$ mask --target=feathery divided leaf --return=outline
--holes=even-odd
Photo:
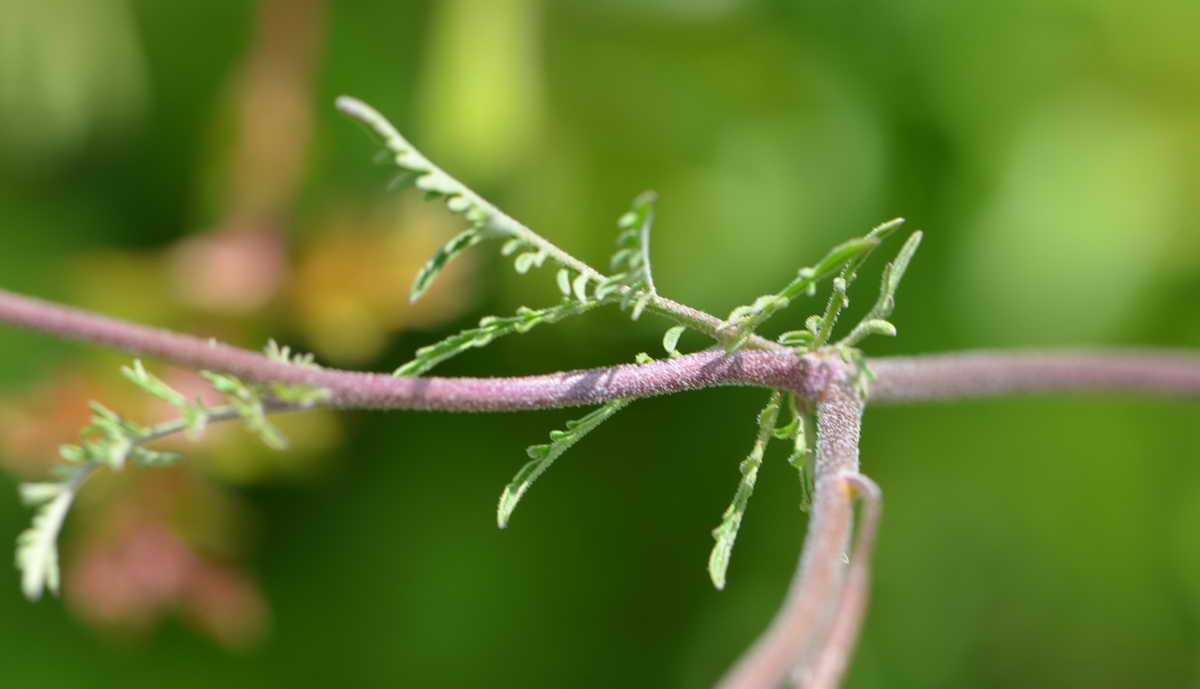
[[[759,326],[775,314],[790,305],[792,300],[802,294],[814,297],[817,284],[850,264],[855,264],[875,247],[903,220],[897,219],[879,226],[863,237],[847,241],[837,246],[813,266],[800,269],[794,279],[777,293],[760,297],[752,305],[738,307],[732,311],[722,327],[727,350],[733,351],[741,347]]]
[[[70,507],[80,487],[94,469],[94,466],[76,469],[70,477],[60,482],[21,484],[21,497],[27,505],[37,506],[31,526],[19,535],[17,542],[15,564],[22,573],[22,590],[27,599],[33,601],[39,599],[45,590],[58,594],[60,579],[57,548],[57,539]]]
[[[654,218],[654,205],[658,197],[653,191],[646,191],[635,198],[630,209],[618,219],[617,225],[621,230],[617,239],[618,249],[611,259],[610,266],[615,273],[604,282],[603,290],[617,290],[622,292],[621,309],[631,309],[631,318],[637,320],[646,306],[656,294],[656,289],[653,281],[649,253],[649,240]]]
[[[896,332],[895,326],[886,320],[895,308],[895,295],[912,258],[919,247],[923,235],[919,231],[912,234],[899,251],[896,258],[885,266],[881,280],[879,297],[866,316],[851,331],[847,336],[837,343],[839,347],[852,347],[866,337],[875,334],[894,336]]]
[[[812,350],[821,348],[828,343],[841,312],[849,306],[848,287],[858,278],[858,270],[867,259],[874,247],[856,256],[846,263],[838,277],[833,280],[833,288],[824,313],[820,316],[819,325],[810,328],[814,333],[813,342],[809,345]],[[872,230],[867,236],[880,242],[894,233],[902,221],[898,219],[881,225]],[[885,274],[884,282],[888,282]],[[891,269],[889,265],[885,272]],[[872,318],[869,314],[867,320]]]
[[[17,540],[16,565],[22,572],[22,588],[28,598],[35,600],[46,590],[57,593],[59,582],[58,558],[56,540],[73,500],[86,478],[103,466],[120,470],[130,458],[145,466],[166,466],[181,459],[181,454],[148,449],[143,444],[177,432],[188,431],[195,438],[210,421],[239,417],[273,447],[281,446],[283,438],[265,419],[267,403],[283,404],[291,408],[303,408],[324,398],[329,391],[311,386],[289,384],[249,385],[233,376],[201,372],[215,387],[229,398],[230,406],[206,407],[198,400],[193,401],[144,368],[140,360],[121,368],[122,375],[141,389],[179,409],[180,418],[147,427],[136,424],[95,401],[90,404],[93,414],[89,423],[82,431],[81,443],[60,445],[59,454],[70,465],[58,471],[66,477],[61,481],[23,484],[20,492],[25,503],[38,507],[30,526]],[[271,341],[266,349],[267,356],[274,360],[302,366],[315,366],[311,355],[297,355]]]
[[[132,366],[122,366],[121,372],[128,380],[143,390],[179,409],[181,413],[181,417],[192,437],[197,438],[204,430],[207,419],[207,410],[199,400],[192,401],[157,377],[147,372],[139,359],[135,359]]]
[[[813,455],[808,444],[807,433],[808,426],[807,413],[802,404],[798,402],[796,395],[792,392],[789,396],[789,404],[792,420],[785,426],[777,428],[774,434],[776,438],[793,441],[793,448],[787,459],[788,464],[798,471],[802,493],[800,507],[804,512],[810,509],[814,492]]]
[[[708,568],[714,586],[719,590],[724,588],[731,554],[748,502],[754,490],[758,470],[761,465],[766,446],[774,433],[782,396],[781,392],[773,390],[766,405],[758,416],[758,432],[750,454],[739,466],[741,477],[733,500],[725,512],[721,524],[712,532],[716,542],[710,554]]]
[[[523,273],[536,266],[540,267],[548,259],[598,282],[600,274],[501,211],[427,159],[409,142],[377,110],[356,99],[344,96],[337,98],[336,106],[342,112],[364,124],[381,139],[392,155],[392,162],[403,171],[397,183],[411,184],[425,193],[426,199],[441,199],[451,212],[464,216],[471,226],[441,247],[419,272],[409,298],[415,301],[427,290],[438,273],[461,252],[483,240],[508,238],[501,253],[508,255],[520,249],[530,249],[516,257],[516,269]]]
[[[483,235],[477,228],[470,228],[457,235],[437,250],[433,256],[426,262],[419,272],[413,283],[410,294],[410,302],[415,302],[423,295],[439,272],[455,257],[464,250],[482,241]]]
[[[207,379],[216,390],[224,394],[231,407],[235,409],[246,428],[256,435],[270,448],[280,450],[286,448],[287,440],[277,428],[266,419],[263,396],[256,386],[250,385],[231,375],[214,373],[210,371],[201,371],[201,375]]]
[[[567,302],[542,309],[518,308],[516,315],[507,317],[488,316],[481,319],[478,327],[465,330],[434,344],[417,349],[415,358],[396,369],[392,375],[399,377],[416,377],[422,375],[440,363],[473,348],[484,347],[499,337],[515,333],[524,334],[538,325],[556,323],[566,318],[584,313],[607,302],[593,299],[580,302]]]
[[[632,401],[627,399],[619,399],[607,403],[577,420],[567,421],[565,430],[550,431],[550,444],[533,445],[527,448],[527,454],[531,459],[518,472],[502,493],[498,504],[497,521],[500,528],[505,528],[513,511],[532,483],[543,473],[564,453],[582,438]]]
[[[313,385],[286,383],[271,383],[264,386],[254,386],[255,392],[261,396],[270,397],[272,401],[283,402],[305,406],[315,404],[328,398],[331,394],[329,390]],[[293,353],[288,346],[280,346],[272,339],[268,343],[264,351],[268,358],[282,363],[309,368],[318,368],[313,353]]]
[[[809,351],[820,349],[828,343],[841,312],[849,305],[848,288],[857,277],[857,272],[875,248],[894,233],[905,222],[901,217],[881,224],[862,237],[844,243],[834,248],[816,265],[801,269],[794,280],[777,293],[761,297],[751,304],[734,309],[721,328],[726,348],[732,351],[741,347],[760,325],[776,313],[790,305],[792,299],[802,294],[814,297],[817,284],[825,278],[837,272],[825,311],[806,320],[806,329],[785,332],[777,338],[779,343]],[[869,334],[894,334],[894,326],[884,320],[890,309],[892,295],[920,239],[919,232],[907,241],[896,260],[886,268],[879,301],[866,318],[856,326],[848,337],[837,343],[837,348],[847,348]]]

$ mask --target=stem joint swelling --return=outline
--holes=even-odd
[[[178,418],[147,428],[99,405],[80,442],[62,447],[63,480],[25,485],[21,495],[39,510],[17,545],[24,590],[31,599],[60,584],[56,538],[76,494],[94,472],[129,470],[129,465],[162,466],[180,458],[144,445],[171,433],[201,434],[209,424],[237,419],[271,446],[282,448],[285,440],[267,418],[276,413],[323,407],[492,412],[600,405],[527,450],[527,460],[501,494],[496,521],[503,528],[535,480],[564,453],[638,398],[717,386],[755,386],[769,390],[749,454],[737,465],[741,479],[717,529],[708,571],[718,589],[724,585],[735,541],[771,440],[791,441],[788,463],[800,471],[799,502],[809,511],[808,531],[796,576],[784,604],[768,630],[721,683],[724,688],[763,689],[787,680],[811,688],[837,687],[851,657],[866,605],[870,559],[882,504],[879,488],[859,470],[859,437],[864,404],[1045,391],[1103,390],[1200,397],[1200,358],[1193,354],[1153,352],[981,353],[867,360],[857,346],[871,335],[896,336],[891,320],[898,286],[923,237],[914,231],[884,268],[878,297],[862,319],[838,340],[835,329],[852,296],[851,287],[871,253],[904,223],[894,219],[838,246],[814,264],[800,268],[791,282],[720,318],[662,297],[651,273],[651,235],[657,196],[643,192],[617,222],[616,250],[606,274],[571,255],[495,207],[424,157],[375,110],[355,99],[340,98],[337,107],[379,136],[404,181],[443,203],[466,224],[465,229],[432,256],[417,277],[410,296],[420,299],[447,263],[464,252],[497,239],[519,273],[534,274],[547,263],[556,270],[550,304],[516,309],[515,315],[486,317],[477,326],[420,350],[392,376],[324,368],[273,344],[264,355],[194,337],[141,326],[0,290],[0,322],[72,339],[88,341],[210,372],[206,378],[226,399],[221,407],[207,407],[184,396],[137,363],[123,372],[134,385],[178,408]],[[665,318],[668,328],[662,339],[666,359],[639,353],[636,363],[515,378],[446,378],[427,375],[436,365],[514,335],[613,305],[635,319],[643,315]],[[769,319],[814,297],[825,282],[831,286],[825,304],[800,320],[806,327],[767,338],[759,332]],[[692,339],[705,343],[689,353],[680,349]]]

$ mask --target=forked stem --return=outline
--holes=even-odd
[[[805,689],[831,689],[840,685],[857,643],[869,596],[871,564],[882,506],[882,493],[874,482],[863,474],[849,474],[842,477],[848,488],[854,491],[862,504],[849,567],[839,603],[834,613],[833,624],[823,649],[810,665],[798,665],[793,671],[793,679],[796,685]]]
[[[846,380],[831,385],[817,402],[817,452],[814,469],[815,491],[800,563],[782,607],[768,628],[718,685],[718,689],[771,689],[790,677],[803,678],[805,687],[826,689],[835,685],[852,652],[859,621],[846,621],[840,616],[848,614],[861,616],[865,605],[865,560],[856,571],[853,581],[848,581],[845,556],[853,525],[853,496],[858,486],[849,478],[859,476],[859,442],[863,403]],[[874,527],[861,533],[871,540],[859,540],[859,545],[870,548]],[[824,677],[823,684],[813,683]]]

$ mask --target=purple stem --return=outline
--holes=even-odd
[[[298,366],[272,360],[263,355],[193,336],[143,326],[0,290],[0,321],[76,340],[95,342],[189,367],[224,372],[252,381],[315,385],[331,391],[325,407],[489,412],[531,410],[597,404],[621,398],[638,398],[722,385],[747,385],[780,388],[796,392],[810,400],[841,374],[842,365],[835,360],[758,351],[730,353],[711,351],[644,364],[630,364],[512,378],[427,377],[423,378],[398,378],[388,375]]]
[[[983,351],[875,359],[868,362],[878,378],[871,386],[869,400],[873,403],[900,403],[973,397],[991,397],[1017,393],[1074,392],[1130,392],[1149,395],[1191,397],[1200,397],[1200,357],[1195,352],[1163,350],[1077,351],[1064,350],[1056,352]]]
[[[795,671],[803,686],[826,689],[835,685],[854,645],[858,620],[847,630],[838,629],[849,621],[836,619],[839,612],[861,613],[865,606],[865,591],[860,587],[849,592],[864,599],[842,602],[847,590],[844,558],[852,529],[854,485],[849,479],[859,476],[859,442],[863,404],[847,382],[831,385],[817,404],[818,436],[814,469],[815,493],[799,565],[783,605],[768,628],[722,680],[717,689],[762,689],[777,686]],[[867,548],[873,540],[873,532],[868,535]],[[830,654],[841,654],[840,658],[830,658]]]
[[[839,359],[746,350],[732,354],[712,351],[641,365],[631,364],[513,378],[396,378],[386,375],[297,366],[270,360],[266,356],[204,339],[143,326],[0,290],[0,321],[70,339],[99,343],[193,368],[225,372],[253,381],[310,384],[332,391],[328,406],[486,412],[528,410],[594,404],[621,398],[637,398],[721,385],[769,386],[794,391],[811,401],[846,372]],[[1100,391],[1200,397],[1200,355],[1163,351],[1099,352],[982,352],[875,359],[868,361],[878,378],[871,387],[871,402],[893,403],[1029,392]]]

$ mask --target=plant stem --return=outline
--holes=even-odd
[[[863,404],[846,381],[831,386],[817,403],[818,440],[814,474],[816,488],[800,562],[783,606],[766,631],[719,684],[718,689],[762,689],[776,686],[791,674],[807,689],[828,689],[836,685],[854,647],[858,621],[839,619],[839,614],[860,615],[865,608],[865,581],[859,573],[853,585],[848,584],[845,556],[852,529],[854,483],[860,476],[858,450]],[[873,525],[860,534],[859,546],[869,548],[873,540]],[[865,567],[867,558],[857,551],[854,558]]]
[[[877,487],[858,471],[858,442],[864,402],[854,390],[854,370],[835,353],[799,355],[791,351],[708,351],[654,362],[512,378],[404,378],[291,364],[202,338],[142,326],[0,290],[0,322],[72,339],[98,343],[190,367],[225,372],[249,381],[312,385],[329,391],[329,396],[308,406],[466,411],[518,411],[604,403],[722,385],[753,385],[789,391],[816,406],[818,437],[814,474],[815,490],[803,553],[784,606],[769,628],[719,686],[723,689],[758,689],[775,686],[788,676],[810,689],[836,688],[852,654],[866,605],[870,558],[881,504]],[[1200,397],[1200,356],[1181,352],[1151,351],[1078,352],[979,352],[868,360],[876,378],[869,392],[871,402],[896,403],[1017,393],[1098,391]],[[843,560],[852,535],[855,496],[865,501],[849,568]],[[142,442],[183,430],[187,424],[171,422],[152,427]],[[234,417],[232,410],[211,409],[211,422]],[[280,403],[266,411],[287,411],[306,407]],[[671,310],[688,308],[669,302]]]
[[[644,364],[629,364],[514,378],[394,378],[388,375],[299,366],[272,360],[263,355],[200,338],[148,327],[0,290],[0,322],[72,339],[98,343],[189,367],[225,372],[251,381],[312,385],[330,390],[330,398],[320,404],[331,407],[489,412],[531,410],[596,404],[623,398],[638,398],[722,385],[750,385],[790,390],[810,402],[848,370],[838,357],[755,351],[710,351]],[[892,403],[1028,392],[1098,391],[1200,397],[1200,356],[1178,352],[1078,352],[1058,353],[1010,353],[986,352],[868,360],[877,377],[869,401]]]
[[[0,290],[0,321],[73,340],[95,342],[189,367],[228,373],[249,381],[309,385],[327,389],[331,395],[319,404],[327,407],[489,412],[544,409],[597,404],[624,398],[639,398],[721,385],[748,385],[786,389],[810,400],[841,374],[842,363],[834,358],[750,351],[730,355],[717,350],[643,364],[630,364],[514,378],[397,378],[387,375],[294,365],[270,359],[264,355],[201,338],[148,327]]]
[[[728,336],[720,329],[725,325],[724,321],[705,312],[695,309],[655,294],[647,305],[648,310],[668,318],[680,325],[684,325],[708,336],[718,342],[723,342]],[[790,351],[787,347],[758,335],[752,335],[746,339],[743,349],[747,349],[786,353]]]
[[[853,488],[863,503],[861,519],[855,538],[855,543],[839,604],[833,614],[833,620],[824,651],[810,669],[805,667],[796,667],[792,678],[808,682],[800,685],[810,689],[838,687],[854,651],[865,614],[869,594],[870,568],[882,505],[882,494],[877,485],[863,474],[848,474],[843,477],[849,487]]]
[[[1067,350],[1058,352],[1018,351],[980,351],[906,357],[893,357],[869,360],[868,365],[877,377],[870,389],[869,402],[874,403],[900,403],[980,397],[990,397],[1023,393],[1072,392],[1105,392],[1187,397],[1200,397],[1200,356],[1193,352],[1174,350],[1154,350],[1074,351]]]

